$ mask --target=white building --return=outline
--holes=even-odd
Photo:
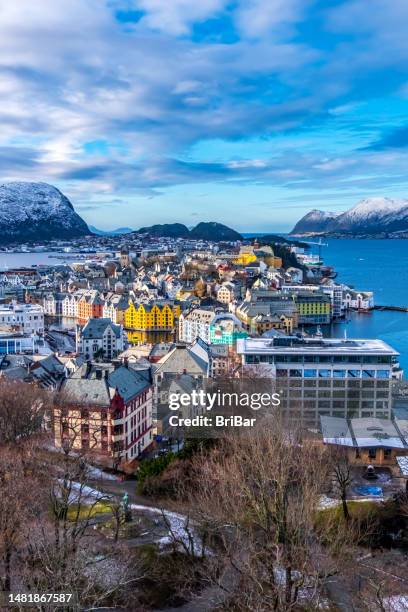
[[[216,315],[213,311],[196,308],[193,310],[186,314],[181,314],[179,320],[179,340],[191,344],[199,337],[207,343],[210,343],[210,326]]]
[[[218,301],[224,304],[228,304],[234,301],[237,296],[237,292],[235,286],[232,282],[227,281],[221,285],[218,289],[216,293],[216,297]]]
[[[0,305],[0,325],[10,326],[19,330],[26,334],[43,334],[44,330],[44,311],[41,305],[33,304],[21,304],[14,301],[9,304]]]
[[[374,297],[372,292],[358,292],[350,289],[344,292],[344,303],[346,309],[365,310],[371,310],[374,306]]]
[[[392,380],[395,375],[400,375],[402,370],[397,370],[397,359],[399,354],[391,347],[381,340],[351,339],[353,340],[327,338],[287,336],[280,338],[256,338],[238,339],[237,344],[237,353],[241,356],[243,373],[248,369],[260,372],[260,377],[270,377],[276,379],[276,386],[281,396],[281,409],[290,420],[300,420],[310,426],[319,427],[320,416],[331,416],[344,418],[355,417],[365,417],[390,418],[392,405],[391,396]]]
[[[85,326],[77,331],[77,351],[84,356],[86,360],[91,360],[98,355],[108,360],[112,359],[124,350],[124,342],[123,329],[122,325],[113,324],[110,319],[104,318],[93,319],[88,320]]]
[[[102,313],[104,318],[110,319],[113,323],[117,324],[121,324],[123,321],[124,313],[127,308],[129,304],[129,299],[124,296],[120,294],[112,294],[105,300]]]
[[[78,304],[81,294],[77,293],[72,294],[67,294],[64,299],[62,303],[62,316],[69,318],[77,318],[78,314]]]
[[[55,316],[56,314],[56,301],[55,297],[53,293],[50,293],[45,295],[43,299],[43,303],[44,313],[47,315],[51,316]]]

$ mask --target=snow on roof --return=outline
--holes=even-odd
[[[408,478],[408,456],[397,456],[396,459],[398,465],[400,469],[403,476],[407,476]]]
[[[368,448],[372,447],[377,448],[381,447],[386,448],[408,448],[408,438],[404,437],[398,428],[394,421],[388,419],[366,418],[357,418],[349,419],[327,416],[320,417],[322,435],[324,443],[341,445],[346,446],[353,446],[357,448]]]

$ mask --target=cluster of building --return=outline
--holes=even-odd
[[[71,255],[72,261],[28,269],[21,268],[0,273],[0,374],[60,390],[64,401],[54,414],[55,439],[57,446],[72,438],[76,447],[92,450],[101,462],[120,469],[131,469],[153,446],[156,435],[169,436],[167,396],[171,392],[190,392],[210,379],[267,376],[274,380],[281,397],[281,408],[288,418],[318,431],[328,419],[392,419],[392,385],[402,374],[398,364],[398,353],[382,341],[324,338],[321,330],[352,309],[367,312],[373,307],[373,293],[359,292],[335,281],[333,272],[297,247],[276,245],[277,255],[271,246],[161,238],[140,241],[136,236],[126,247],[117,248],[118,238],[104,239],[105,251]]]

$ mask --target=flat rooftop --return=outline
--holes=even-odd
[[[349,419],[321,415],[320,419],[323,441],[328,444],[333,444],[360,448],[379,447],[408,449],[408,441],[407,432],[404,431],[406,422],[402,422],[398,419],[381,419],[373,417],[369,418],[355,418]]]
[[[383,341],[378,339],[354,339],[320,338],[305,338],[294,336],[288,336],[280,338],[253,338],[239,339],[237,342],[237,352],[240,354],[260,354],[289,353],[298,354],[302,353],[311,354],[327,354],[338,353],[371,355],[369,354],[398,356],[400,354],[389,345]]]

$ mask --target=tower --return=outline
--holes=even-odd
[[[130,266],[130,258],[129,251],[128,247],[125,245],[121,247],[120,258],[121,268],[125,268]]]

